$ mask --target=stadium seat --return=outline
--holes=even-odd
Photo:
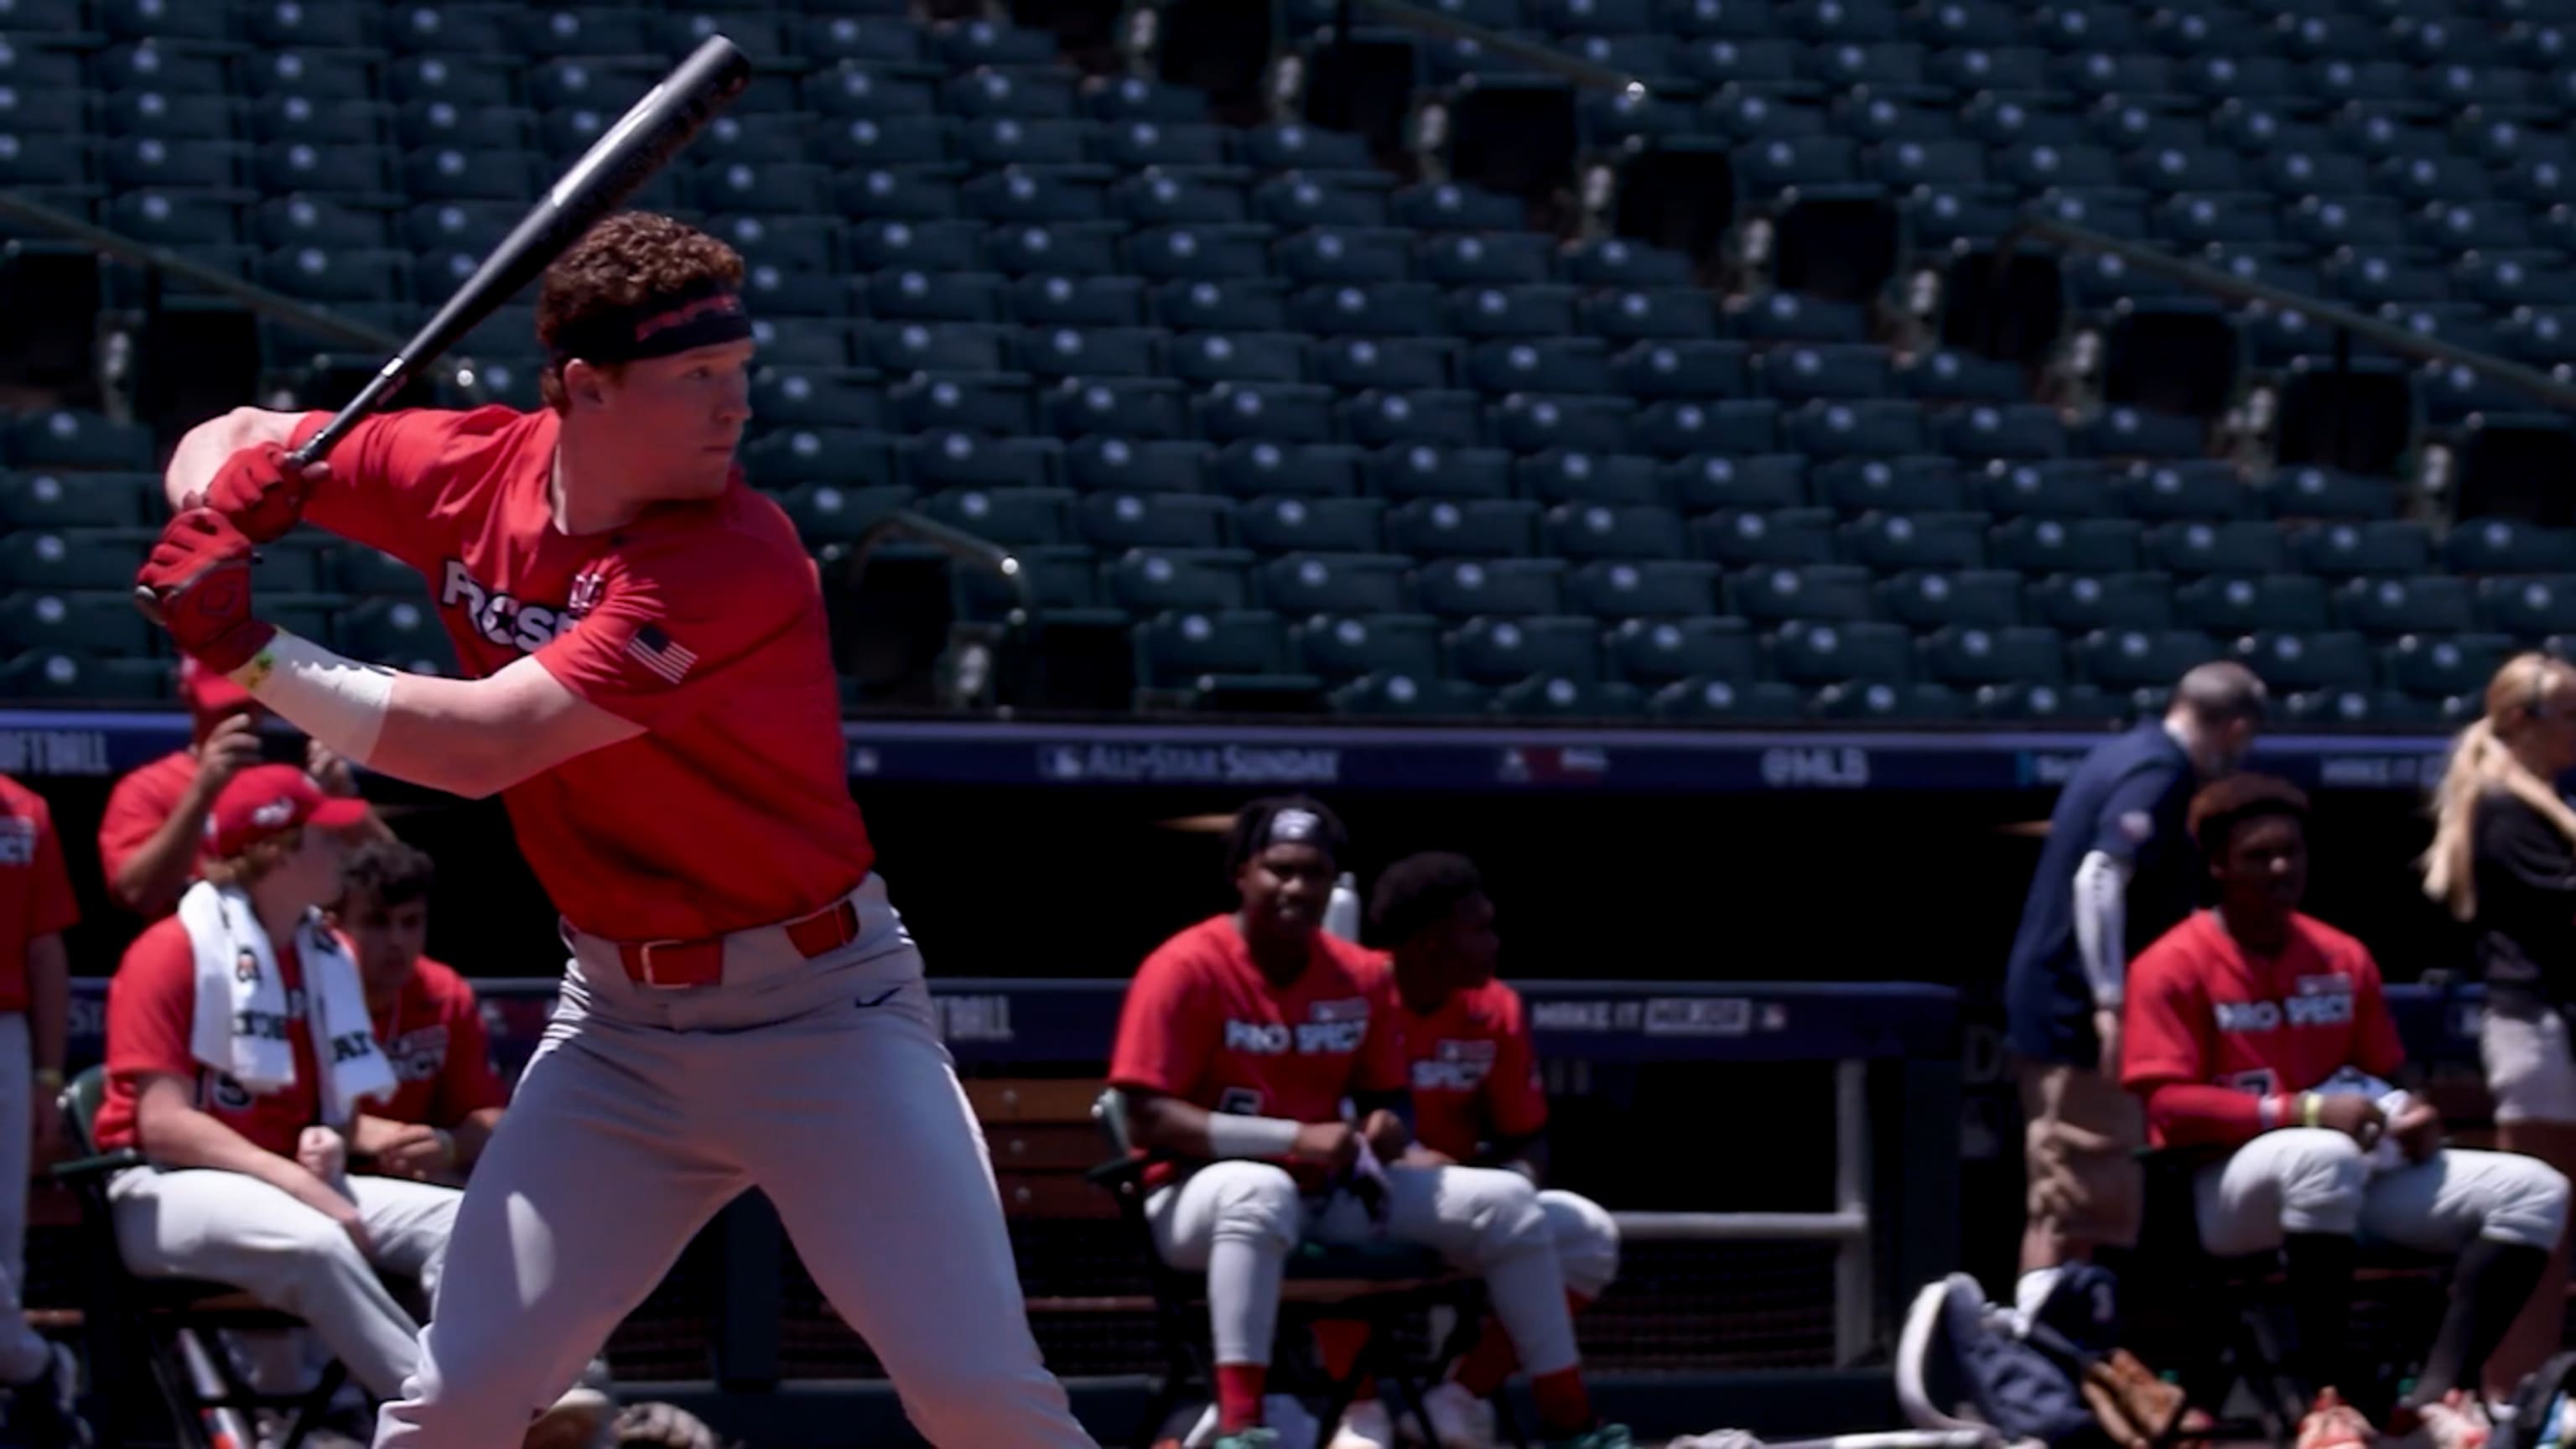
[[[1885,573],[1916,569],[1976,569],[1985,566],[1986,515],[1974,513],[1876,513],[1840,526],[1841,554]]]
[[[1978,477],[1976,505],[2006,517],[2026,515],[2072,519],[2100,518],[2120,511],[2113,499],[2111,480],[2095,462],[2063,461],[2043,463],[1992,464]]]
[[[1134,632],[1137,683],[1146,688],[1191,688],[1203,691],[1254,686],[1276,694],[1314,693],[1322,687],[1319,679],[1292,674],[1285,626],[1277,614],[1259,610],[1166,612],[1140,622]]]
[[[1794,687],[1776,682],[1744,682],[1726,678],[1685,679],[1659,689],[1649,698],[1648,710],[1658,718],[1675,721],[1793,721],[1803,713],[1804,699]]]
[[[1782,624],[1767,640],[1767,651],[1774,671],[1785,682],[1816,685],[1855,681],[1892,684],[1906,681],[1912,670],[1912,648],[1909,634],[1901,625],[1865,620],[1826,622],[1793,619]]]
[[[2307,632],[2284,630],[2262,630],[2237,640],[2232,652],[2276,690],[2368,688],[2376,681],[2376,662],[2366,637],[2356,631]]]
[[[2352,578],[2337,588],[2334,595],[2335,615],[2340,626],[2376,636],[2463,633],[2474,628],[2475,605],[2470,581],[2457,577],[2427,574],[2410,577]],[[2313,627],[2307,624],[2281,621],[2284,626]]]
[[[2166,574],[2133,572],[2104,574],[2080,573],[2055,574],[2029,584],[2025,595],[2030,618],[2074,636],[2106,630],[2157,631],[2172,629],[2176,623],[2175,582]]]
[[[2476,581],[2479,624],[2529,641],[2576,632],[2576,575],[2492,576]]]
[[[1767,622],[1871,619],[1875,612],[1869,571],[1849,564],[1749,568],[1730,576],[1727,586],[1729,611],[1759,623]]]
[[[1948,625],[1929,633],[1921,642],[1922,671],[1933,681],[1959,687],[2009,683],[2058,683],[2065,675],[2065,648],[2061,635],[2055,629],[2021,626]]]
[[[1107,598],[1115,605],[1136,614],[1147,615],[1172,610],[1220,610],[1244,608],[1248,603],[1250,554],[1239,550],[1139,548],[1126,551],[1102,566]]]
[[[2263,629],[2321,630],[2330,627],[2327,589],[2322,579],[2300,573],[2265,576],[2215,575],[2185,581],[2173,590],[2173,622],[2180,627],[2216,634],[2238,634]]]
[[[1538,507],[1535,503],[1506,499],[1417,498],[1392,508],[1386,517],[1389,545],[1417,555],[1499,557],[1529,553],[1535,541]]]
[[[1684,510],[1696,514],[1731,508],[1776,509],[1802,506],[1808,502],[1806,459],[1794,454],[1735,456],[1710,454],[1684,458],[1661,465],[1661,478]]]
[[[1723,510],[1695,519],[1690,526],[1702,556],[1728,566],[1767,564],[1820,564],[1834,561],[1837,552],[1834,514],[1824,509],[1800,508],[1775,510]]]
[[[2459,520],[2447,533],[2443,546],[2444,561],[2451,569],[2467,574],[2576,573],[2576,529],[2550,528],[2508,518],[2479,518]]]
[[[2291,558],[2278,528],[2266,522],[2181,522],[2158,525],[2147,530],[2142,541],[2147,558],[2156,566],[2183,575],[2220,574],[2259,575],[2283,571]]]
[[[1483,714],[1490,708],[1491,692],[1464,680],[1381,670],[1333,691],[1329,697],[1331,707],[1336,714],[1359,716],[1408,716],[1426,718],[1464,718]]]
[[[1263,605],[1291,617],[1325,614],[1366,616],[1407,612],[1409,599],[1407,575],[1412,562],[1401,555],[1296,553],[1263,562],[1257,574],[1257,592]]]
[[[2021,624],[2024,581],[2019,574],[2004,570],[1927,568],[1907,571],[1879,583],[1875,589],[1884,614],[1919,630],[1958,625],[1997,629]]]
[[[1943,456],[1914,458],[1845,458],[1817,465],[1809,476],[1819,501],[1846,513],[1937,514],[1959,513],[1965,509],[1964,486],[1955,462]]]
[[[1994,565],[2033,574],[2112,574],[2137,571],[2143,562],[2141,525],[2126,519],[2027,517],[2012,519],[1996,526],[1989,535],[1988,556]]]
[[[1206,454],[1204,468],[1206,481],[1213,490],[1241,497],[1289,494],[1331,498],[1347,497],[1360,492],[1363,451],[1341,444],[1304,445],[1282,444],[1265,439],[1242,439]]]
[[[1337,613],[1323,612],[1311,615],[1291,630],[1295,658],[1303,669],[1331,681],[1350,681],[1367,675],[1390,674],[1425,680],[1440,674],[1441,622],[1430,616],[1391,612]]]
[[[1050,545],[1068,542],[1074,537],[1069,508],[1075,495],[1063,489],[1002,489],[968,488],[931,495],[920,505],[925,515],[989,541],[1007,545]]]
[[[1598,456],[1586,451],[1559,449],[1516,460],[1513,466],[1516,493],[1547,504],[1661,505],[1666,497],[1662,480],[1653,461],[1631,456]]]
[[[2122,511],[2135,518],[2160,521],[2178,519],[2225,520],[2247,516],[2252,501],[2249,492],[2230,465],[2210,460],[2136,464],[2112,483],[2112,494]]]
[[[2080,676],[2087,682],[2113,691],[2143,688],[2169,688],[2174,680],[2195,666],[2229,656],[2208,636],[2196,631],[2107,628],[2082,637],[2075,646],[2074,657]]]
[[[1444,448],[1425,443],[1408,443],[1369,450],[1361,460],[1361,474],[1366,491],[1395,499],[1440,498],[1463,499],[1506,499],[1512,495],[1513,460],[1500,450],[1473,448]]]
[[[2406,695],[2429,700],[2461,699],[2475,701],[2482,712],[2485,689],[2497,670],[2517,649],[2513,639],[2499,634],[2449,633],[2441,634],[2406,634],[2382,651],[2388,683]]]
[[[1555,615],[1564,612],[1564,584],[1568,568],[1561,560],[1541,559],[1486,558],[1482,559],[1443,559],[1426,562],[1413,576],[1414,599],[1423,611],[1448,619],[1499,616]]]
[[[1243,546],[1264,552],[1311,551],[1372,554],[1382,546],[1381,519],[1386,506],[1382,500],[1365,498],[1315,498],[1283,495],[1246,500],[1234,511],[1234,537]]]
[[[1601,645],[1597,622],[1586,616],[1525,616],[1513,618],[1472,618],[1447,635],[1445,643],[1449,672],[1475,683],[1499,687],[1537,676],[1588,682],[1599,678]]]

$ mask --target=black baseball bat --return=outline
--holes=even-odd
[[[299,468],[322,458],[356,423],[522,288],[591,227],[644,184],[747,86],[752,71],[747,58],[729,39],[715,34],[640,99],[573,164],[435,315],[329,422],[289,456]]]

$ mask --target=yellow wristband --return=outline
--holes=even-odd
[[[2309,1128],[2315,1128],[2320,1126],[2323,1101],[2321,1094],[2310,1092],[2302,1095],[2302,1123]]]

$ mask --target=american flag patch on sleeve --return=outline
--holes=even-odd
[[[673,640],[657,626],[648,624],[637,630],[627,643],[627,652],[666,682],[676,685],[681,682],[698,657],[695,653]]]

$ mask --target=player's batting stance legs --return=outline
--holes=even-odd
[[[856,939],[831,954],[805,961],[775,928],[730,937],[723,985],[673,991],[631,982],[608,944],[579,935],[559,1014],[472,1181],[452,1245],[457,1271],[444,1281],[411,1393],[382,1412],[381,1449],[484,1449],[517,1442],[534,1407],[550,1401],[667,1270],[694,1232],[744,1187],[764,1188],[827,1297],[881,1356],[916,1427],[942,1449],[1092,1449],[1031,1337],[990,1166],[933,1021],[919,958],[873,877],[850,897],[862,923]]]

